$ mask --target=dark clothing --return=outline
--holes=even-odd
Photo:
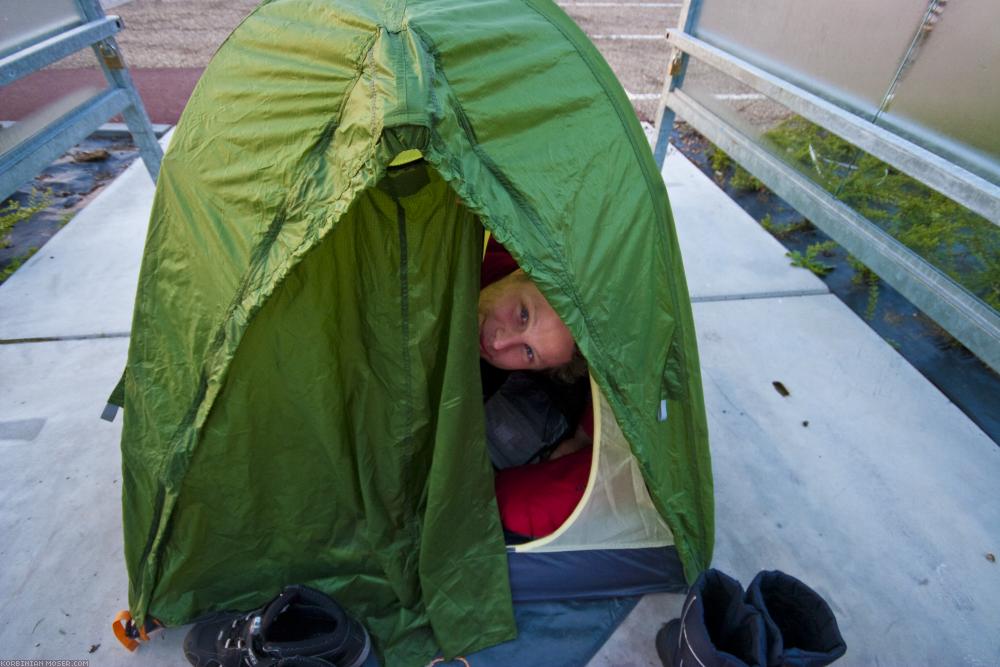
[[[587,400],[589,383],[586,377],[570,386],[552,379],[543,373],[527,371],[501,372],[482,361],[484,376],[484,397],[487,443],[491,460],[496,468],[501,469],[545,460],[559,443],[573,436]]]

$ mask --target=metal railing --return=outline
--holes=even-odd
[[[954,336],[994,370],[1000,371],[1000,316],[995,309],[839,197],[839,188],[832,193],[767,145],[766,133],[756,134],[706,101],[705,94],[690,92],[685,85],[689,67],[695,63],[717,81],[722,79],[756,93],[741,98],[756,98],[787,111],[787,117],[801,119],[834,134],[855,147],[938,192],[993,224],[980,225],[994,232],[1000,223],[1000,177],[993,178],[987,149],[986,168],[974,173],[949,152],[931,150],[912,139],[901,132],[880,122],[906,69],[911,67],[916,47],[941,15],[942,0],[931,0],[914,37],[877,109],[866,112],[854,98],[819,84],[808,90],[800,84],[807,76],[800,75],[796,84],[786,73],[796,69],[762,56],[757,65],[732,52],[753,53],[753,48],[742,48],[731,33],[711,44],[697,37],[700,11],[714,0],[687,0],[681,12],[681,27],[667,34],[674,51],[657,118],[658,136],[655,155],[662,166],[675,113],[725,152]],[[781,2],[759,4],[762,13]],[[845,172],[856,165],[842,164],[838,168]],[[999,63],[989,63],[996,73]]]
[[[108,84],[107,88],[92,95],[71,94],[35,116],[34,122],[16,123],[0,131],[0,200],[4,199],[36,175],[49,164],[88,136],[110,118],[121,113],[139,149],[140,155],[155,183],[163,154],[150,121],[114,38],[123,26],[118,16],[106,16],[97,0],[37,0],[29,12],[23,2],[0,1],[0,18],[4,24],[14,23],[17,27],[15,33],[0,36],[0,86],[6,86],[32,73],[89,47],[95,54]]]

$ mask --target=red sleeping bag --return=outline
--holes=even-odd
[[[495,490],[503,526],[508,531],[532,538],[538,538],[550,534],[560,527],[573,511],[581,499],[586,488],[591,466],[592,447],[587,447],[558,459],[500,470],[495,474]]]

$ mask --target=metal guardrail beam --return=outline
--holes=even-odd
[[[750,171],[772,190],[884,279],[914,304],[939,323],[990,367],[1000,373],[1000,315],[940,271],[865,218],[744,135],[678,88],[668,94],[666,104],[680,114],[686,121]]]
[[[807,91],[777,77],[751,64],[680,31],[670,30],[666,35],[670,44],[738,81],[755,89],[798,114],[838,135],[844,139],[996,224],[1000,226],[1000,187],[889,131],[867,121]]]
[[[107,119],[125,110],[132,103],[125,91],[118,89],[108,89],[96,95],[75,109],[71,114],[67,114],[9,152],[0,157],[0,197],[5,197],[26,182],[72,147],[82,141]]]
[[[163,154],[152,128],[150,120],[128,70],[124,65],[121,55],[113,38],[109,38],[93,45],[94,51],[100,61],[107,80],[111,86],[125,92],[130,102],[121,112],[137,144],[144,163],[155,184],[157,179]]]
[[[84,22],[24,46],[0,59],[0,86],[9,84],[24,76],[88,47],[92,48],[110,88],[79,104],[67,103],[68,110],[57,117],[53,106],[47,110],[55,119],[42,129],[29,136],[30,129],[21,130],[27,138],[13,142],[0,157],[0,200],[4,199],[70,148],[84,139],[104,122],[118,114],[122,115],[139,149],[140,155],[154,182],[157,178],[163,153],[141,100],[113,36],[124,27],[117,16],[106,16],[97,0],[76,0],[77,14]]]
[[[56,35],[0,59],[0,86],[10,84],[24,76],[58,61],[99,41],[114,35],[121,30],[122,25],[118,16],[104,17]]]

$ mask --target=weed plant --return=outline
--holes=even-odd
[[[1000,311],[1000,228],[928,187],[827,131],[799,117],[794,117],[783,122],[764,135],[781,155],[812,178],[817,184],[853,208],[995,309]],[[866,266],[859,281],[869,284],[870,291],[875,283],[866,275]]]
[[[852,255],[848,254],[847,261],[854,271],[850,281],[858,286],[867,286],[867,295],[868,299],[866,304],[865,319],[871,321],[874,317],[880,292],[880,280],[877,274]]]
[[[779,239],[784,239],[799,233],[809,232],[815,229],[811,222],[804,218],[790,224],[784,225],[774,223],[771,214],[767,213],[760,221],[761,226],[773,236]]]
[[[731,167],[733,172],[729,177],[728,182],[734,188],[741,191],[766,191],[766,186],[749,172],[734,162],[729,155],[713,144],[709,150],[709,163],[715,175],[717,182],[724,183]]]
[[[0,271],[0,285],[4,282],[28,260],[38,251],[38,247],[30,247],[26,253],[13,259],[4,267]]]
[[[730,179],[730,184],[735,188],[742,191],[762,191],[766,189],[763,183],[743,168],[736,164],[732,177]]]
[[[709,150],[709,163],[713,171],[717,177],[723,177],[732,163],[732,161],[729,155],[712,144]]]
[[[9,232],[16,224],[28,220],[37,213],[51,205],[53,199],[50,189],[41,192],[33,188],[26,204],[22,206],[20,202],[9,200],[0,210],[0,248],[10,247]]]
[[[834,270],[835,267],[820,260],[820,256],[827,257],[832,257],[834,250],[839,246],[833,241],[826,241],[824,242],[810,244],[806,249],[804,254],[794,250],[785,254],[792,260],[791,265],[799,267],[806,268],[818,276],[822,277]]]

